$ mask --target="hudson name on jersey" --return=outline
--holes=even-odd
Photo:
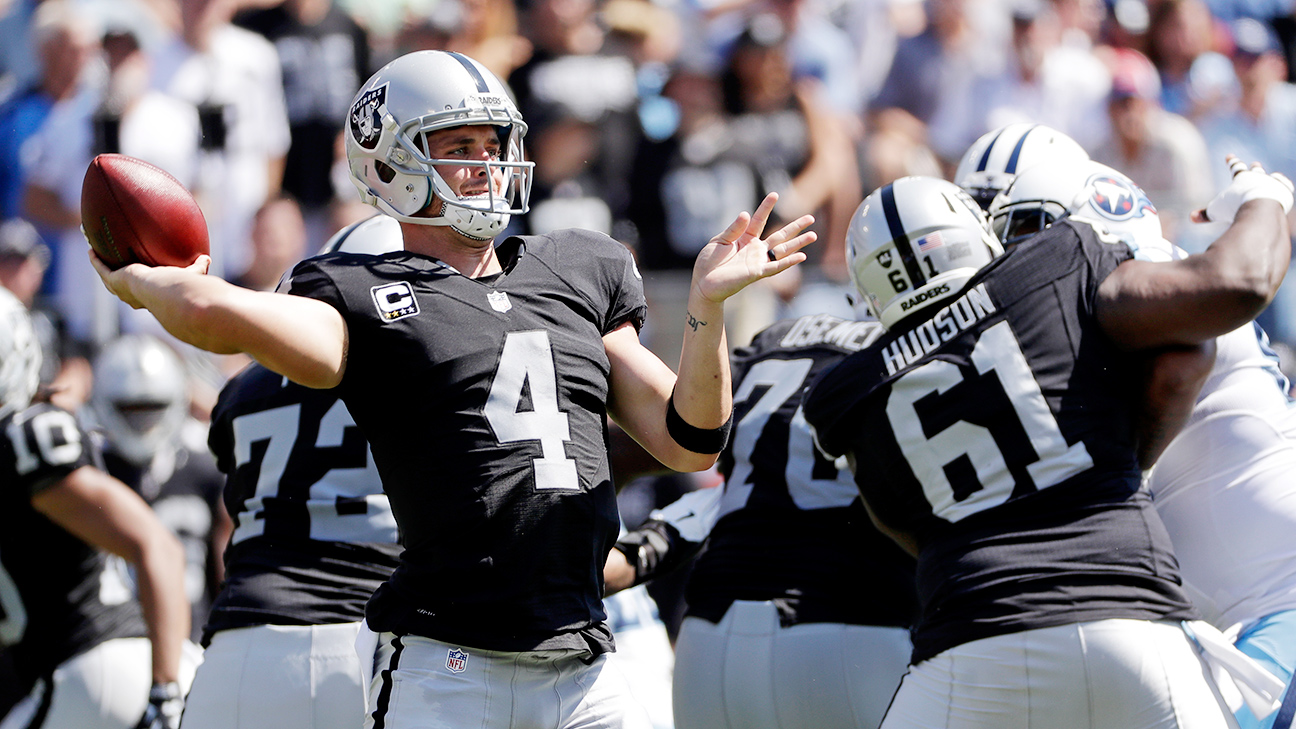
[[[918,587],[922,611],[914,636],[915,663],[966,641],[1029,629],[1107,618],[1180,619],[1195,615],[1183,590],[1168,536],[1141,485],[1135,449],[1135,405],[1142,378],[1135,356],[1117,350],[1098,326],[1093,309],[1099,284],[1118,265],[1132,256],[1126,247],[1102,243],[1090,226],[1063,221],[1009,251],[969,280],[964,295],[921,322],[904,322],[866,349],[848,357],[812,386],[804,408],[821,447],[832,456],[853,452],[857,465],[856,481],[874,513],[888,526],[913,535],[919,546]]]

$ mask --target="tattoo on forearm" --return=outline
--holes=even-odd
[[[687,321],[687,325],[692,328],[692,330],[696,332],[699,326],[706,326],[707,322],[698,319],[689,312],[686,311]]]

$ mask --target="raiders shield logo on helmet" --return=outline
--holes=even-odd
[[[361,95],[355,102],[349,114],[349,123],[350,131],[357,144],[366,149],[372,150],[377,146],[381,131],[381,113],[385,109],[388,85],[384,84]]]

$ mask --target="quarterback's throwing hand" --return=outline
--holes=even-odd
[[[135,298],[131,291],[131,278],[173,275],[171,271],[189,271],[199,274],[206,274],[212,261],[209,255],[200,255],[195,262],[182,269],[178,267],[150,267],[143,264],[133,263],[114,270],[98,257],[94,251],[90,249],[89,254],[92,265],[109,291],[135,309],[144,308],[143,304]]]
[[[817,238],[814,232],[802,232],[815,221],[812,215],[804,215],[763,238],[764,228],[778,199],[777,193],[769,193],[753,214],[741,213],[723,232],[711,239],[698,255],[694,269],[694,284],[702,295],[712,301],[721,302],[756,280],[778,273],[806,260],[806,255],[800,250]]]
[[[1260,163],[1254,163],[1249,167],[1236,156],[1229,155],[1227,161],[1233,174],[1231,183],[1202,210],[1195,211],[1192,217],[1195,222],[1232,222],[1242,203],[1258,199],[1271,199],[1281,204],[1285,213],[1290,212],[1293,204],[1293,182],[1281,173],[1266,173]]]

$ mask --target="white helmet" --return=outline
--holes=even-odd
[[[1016,175],[1038,164],[1088,160],[1089,156],[1081,146],[1066,134],[1047,126],[1030,123],[1016,123],[1006,125],[983,135],[965,152],[957,167],[953,181],[967,191],[983,209],[988,209],[995,195],[1007,188]]]
[[[93,364],[93,388],[90,405],[98,425],[103,428],[111,450],[137,465],[148,463],[161,447],[177,438],[186,418],[189,402],[187,375],[183,363],[175,351],[154,336],[143,334],[125,334],[108,343],[95,358]]]
[[[39,373],[42,360],[41,350],[26,307],[4,287],[0,286],[0,417],[25,408],[29,405],[39,386]]]
[[[963,189],[943,179],[916,176],[901,178],[870,193],[853,215],[846,235],[847,261],[851,278],[873,315],[888,329],[905,318],[959,292],[967,280],[1004,250],[991,233],[984,213]]]
[[[399,223],[389,216],[376,215],[346,226],[335,233],[321,248],[316,255],[338,252],[359,254],[376,255],[403,250],[403,236]]]
[[[398,221],[388,215],[374,215],[360,221],[349,224],[332,235],[315,255],[322,255],[335,252],[374,255],[403,250],[403,234]],[[276,293],[287,293],[290,287],[292,270],[291,268],[282,275],[275,289]]]
[[[1158,213],[1145,192],[1120,172],[1106,165],[1091,160],[1077,163],[1041,165],[1021,173],[1011,185],[993,201],[990,210],[992,228],[1004,245],[1011,245],[1069,216],[1100,226],[1136,251],[1142,247],[1156,247],[1165,245]]]
[[[485,240],[500,234],[513,214],[527,213],[534,163],[524,161],[522,139],[528,129],[503,82],[484,66],[462,54],[443,51],[419,51],[399,57],[375,73],[358,92],[348,114],[345,142],[351,179],[361,193],[362,200],[401,221],[418,224],[448,226],[469,237]],[[481,161],[430,159],[423,133],[462,125],[491,125],[499,130],[502,149],[501,160]],[[503,168],[506,186],[499,195],[493,188],[483,195],[459,198],[435,169],[436,164],[484,167],[489,175]],[[445,203],[437,217],[413,217],[432,204],[434,196]]]

